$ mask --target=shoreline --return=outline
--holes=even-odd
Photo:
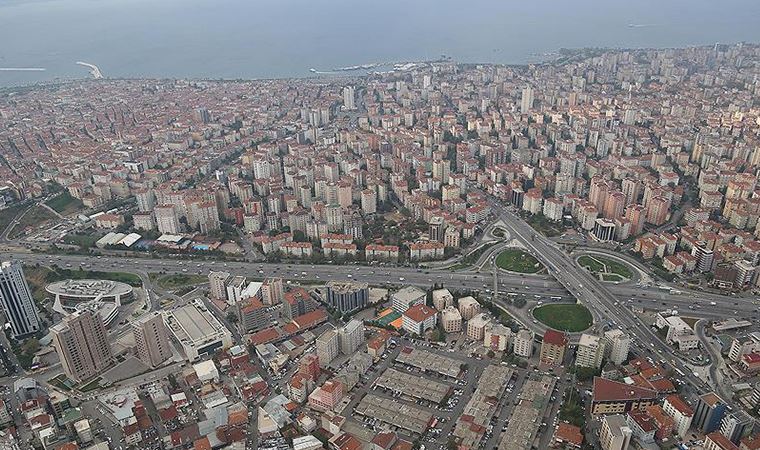
[[[564,48],[544,52],[537,56],[546,56],[545,59],[532,62],[512,63],[461,61],[452,58],[431,60],[409,61],[405,63],[419,65],[448,63],[464,66],[473,66],[477,65],[516,68],[526,68],[530,66],[542,66],[554,64],[561,65],[570,63],[572,59],[579,57],[586,58],[609,52],[632,52],[695,49],[713,47],[717,45],[733,45],[742,44],[754,46],[760,46],[760,42],[737,41],[728,43],[718,42],[708,45],[699,45],[676,47],[671,46],[659,47],[598,47]],[[179,80],[190,82],[238,82],[304,80],[366,78],[375,72],[363,73],[354,73],[362,70],[337,70],[333,72],[311,72],[309,68],[304,68],[304,76],[226,78],[228,77],[190,77],[176,76],[144,77],[104,76],[98,80],[105,81],[156,81]],[[8,85],[0,85],[0,95],[6,95],[14,91],[53,87],[78,82],[99,81],[90,77],[78,77],[74,78],[56,78],[46,81]],[[387,73],[391,71],[376,71],[380,73]]]

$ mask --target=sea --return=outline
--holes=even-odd
[[[77,61],[95,64],[106,78],[202,78],[227,79],[280,78],[315,76],[339,68],[369,64],[388,64],[438,59],[444,56],[459,62],[522,64],[550,59],[560,48],[609,47],[613,48],[670,47],[760,41],[760,0],[36,0],[0,0],[0,87],[91,77],[89,70]]]

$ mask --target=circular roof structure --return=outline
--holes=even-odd
[[[46,291],[51,294],[57,297],[64,297],[71,300],[78,299],[76,300],[86,301],[102,299],[105,300],[124,297],[132,294],[133,288],[128,284],[116,281],[88,279],[80,279],[74,280],[70,279],[52,283],[46,286]]]

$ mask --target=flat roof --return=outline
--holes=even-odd
[[[457,377],[461,371],[460,367],[463,361],[458,360],[439,355],[434,353],[409,347],[404,347],[395,360],[401,363],[424,370],[431,371],[453,378]]]
[[[179,341],[184,342],[200,343],[216,339],[224,335],[229,334],[229,332],[206,308],[200,299],[197,299],[192,302],[167,312],[166,315],[167,323]]]
[[[446,396],[451,388],[449,385],[442,383],[423,377],[396,370],[397,369],[389,368],[374,382],[377,386],[397,392],[401,392],[405,395],[418,399],[424,399],[436,403],[440,403]]]
[[[433,415],[425,410],[420,408],[371,394],[367,394],[359,403],[356,407],[356,413],[360,415],[374,418],[391,425],[414,433],[421,434],[425,432],[432,421]]]

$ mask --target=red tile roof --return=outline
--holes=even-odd
[[[570,424],[564,423],[560,423],[557,428],[554,435],[555,440],[560,440],[574,445],[580,447],[583,441],[583,435],[580,428],[576,426]]]
[[[666,397],[666,401],[669,403],[684,416],[693,416],[693,410],[679,395],[673,394]]]
[[[656,392],[652,390],[636,386],[629,385],[599,377],[595,377],[593,384],[593,402],[608,401],[624,401],[640,399],[652,399],[656,398]]]
[[[437,311],[435,309],[431,308],[424,304],[419,304],[411,307],[407,309],[404,315],[408,317],[415,322],[420,323],[432,316],[436,315]]]
[[[739,450],[739,447],[734,444],[727,438],[719,432],[714,432],[707,435],[706,438],[713,442],[713,443],[717,444],[718,448],[725,450]]]
[[[563,346],[567,345],[568,339],[566,334],[552,329],[547,329],[543,337],[543,342],[559,346]]]

